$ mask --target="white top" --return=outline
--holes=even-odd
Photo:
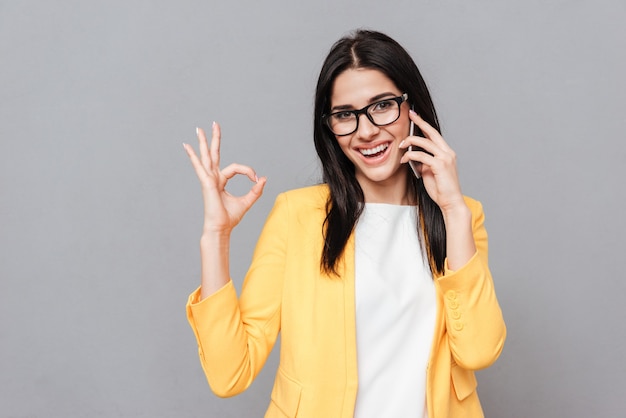
[[[426,373],[434,331],[436,311],[436,299],[433,279],[426,258],[422,254],[417,233],[417,208],[410,206],[367,203],[356,226],[355,260],[356,326],[358,373],[358,390],[354,418],[409,417],[427,418],[426,399]]]

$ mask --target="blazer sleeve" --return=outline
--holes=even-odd
[[[262,231],[254,252],[252,263],[244,281],[239,300],[231,280],[218,291],[199,302],[199,289],[191,294],[186,307],[188,321],[197,339],[200,360],[210,386],[215,394],[222,397],[233,396],[242,392],[248,388],[263,366],[275,343],[280,327],[280,320],[282,289],[287,241],[288,208],[283,195],[279,195]]]
[[[482,206],[479,202],[466,197],[466,201],[472,213],[472,228],[477,251],[467,263],[455,272],[447,268],[443,275],[436,280],[436,285],[443,296],[443,305],[447,334],[453,359],[461,367],[470,370],[477,370],[490,366],[499,356],[503,348],[506,335],[506,329],[501,309],[496,297],[493,280],[488,265],[488,243]]]

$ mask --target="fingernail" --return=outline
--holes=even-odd
[[[196,135],[199,135],[199,127],[196,127]]]
[[[417,113],[412,109],[409,110],[410,114],[415,115],[417,115]]]
[[[212,123],[212,127],[214,128],[216,124],[216,123],[214,120]]]
[[[404,144],[405,140],[402,140],[399,144],[399,148],[402,148],[403,144]]]
[[[257,175],[255,175],[255,180],[257,184],[259,181],[259,179]]]

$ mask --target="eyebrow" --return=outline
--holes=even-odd
[[[386,92],[379,94],[369,99],[369,103],[368,105],[373,103],[386,97],[391,96],[395,97],[396,95],[395,93],[391,92]],[[331,113],[336,111],[347,110],[353,110],[355,106],[349,105],[339,105],[337,106],[333,106],[330,110]]]

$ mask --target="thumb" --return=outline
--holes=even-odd
[[[264,187],[267,181],[267,177],[260,177],[247,194],[243,196],[243,199],[248,209],[259,199],[263,192]]]

